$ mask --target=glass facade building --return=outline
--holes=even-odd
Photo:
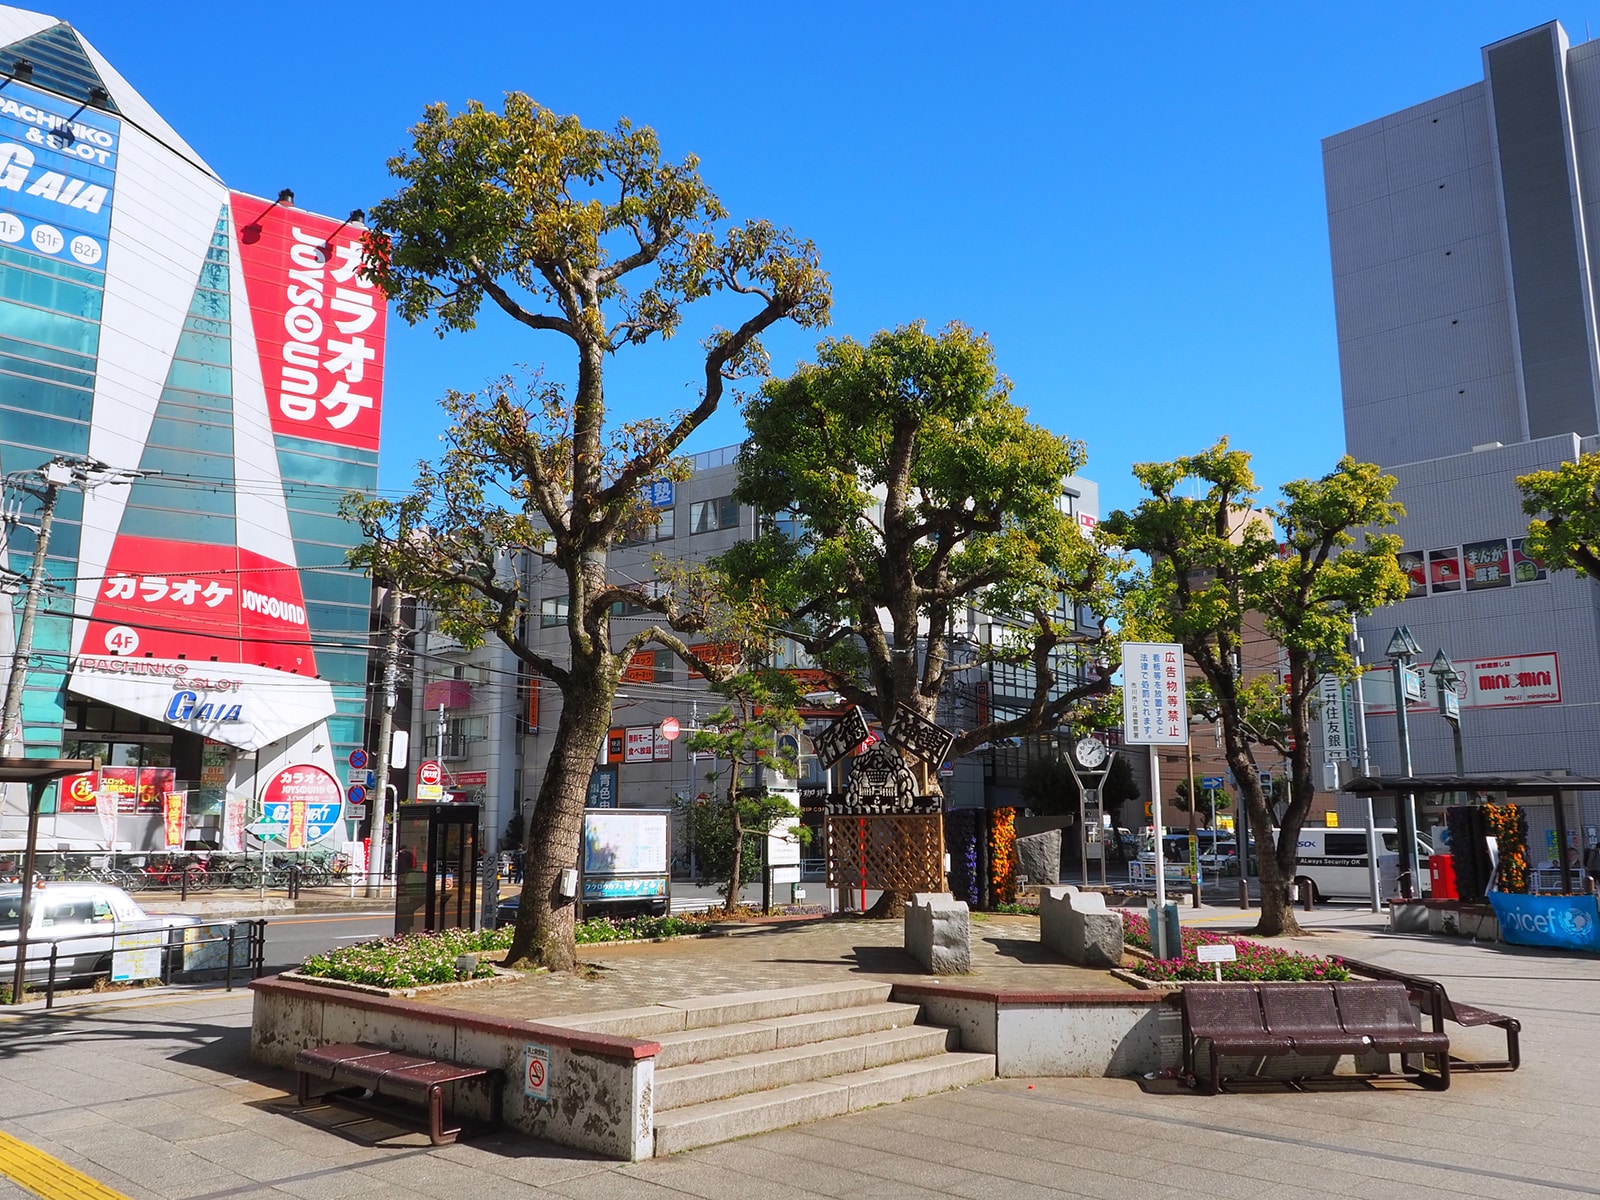
[[[272,201],[232,190],[73,27],[37,13],[0,6],[0,467],[9,514],[0,562],[11,574],[12,616],[0,622],[0,684],[18,657],[19,598],[34,555],[48,463],[76,473],[57,493],[18,729],[7,740],[28,757],[99,757],[103,771],[64,782],[47,804],[45,838],[63,847],[121,842],[136,850],[166,845],[172,796],[182,797],[186,842],[243,848],[246,828],[287,843],[291,790],[309,840],[343,840],[343,759],[362,744],[367,674],[370,581],[344,565],[361,532],[337,514],[344,494],[376,489],[385,313],[381,293],[361,274],[361,226],[296,209],[290,192]],[[0,839],[14,832],[23,797],[8,795]]]

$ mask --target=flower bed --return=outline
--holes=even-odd
[[[470,974],[457,969],[460,956],[505,949],[510,943],[511,929],[477,931],[454,929],[431,934],[409,935],[344,946],[308,958],[297,971],[303,975],[392,989],[411,988],[493,976],[494,967],[480,958]]]
[[[631,940],[650,940],[696,934],[703,931],[706,921],[672,916],[642,916],[630,918],[615,918],[597,917],[578,923],[576,927],[576,940],[578,944],[591,944]]]
[[[1213,981],[1220,965],[1223,980],[1248,982],[1275,981],[1331,982],[1350,980],[1351,972],[1336,958],[1329,959],[1300,954],[1241,938],[1227,936],[1185,927],[1181,930],[1182,958],[1144,962],[1132,968],[1133,973],[1147,980],[1172,983]],[[1147,917],[1124,912],[1123,917],[1126,943],[1148,950],[1152,947]],[[1237,961],[1218,964],[1198,962],[1195,952],[1197,946],[1230,943],[1236,948]]]

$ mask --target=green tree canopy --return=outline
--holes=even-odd
[[[1519,477],[1516,482],[1523,495],[1523,509],[1531,517],[1523,552],[1542,561],[1551,569],[1563,569],[1600,578],[1600,454],[1583,454],[1577,462],[1563,463],[1558,469],[1538,471]]]
[[[751,436],[741,455],[738,499],[780,519],[723,556],[720,564],[743,589],[762,584],[784,634],[831,676],[840,695],[885,719],[901,704],[930,719],[947,684],[972,679],[985,661],[1006,660],[1032,669],[1031,695],[1024,711],[959,730],[953,752],[960,755],[987,741],[1042,731],[1082,714],[1089,700],[1107,690],[1103,679],[1080,682],[1064,669],[1088,658],[1081,642],[1101,639],[1119,560],[1082,534],[1063,502],[1063,482],[1085,464],[1084,447],[1032,423],[997,369],[989,340],[956,323],[934,335],[917,323],[877,334],[865,346],[849,338],[823,342],[813,363],[767,385],[745,408]],[[983,656],[962,647],[969,607],[997,618],[999,635]],[[1075,621],[1080,611],[1093,613],[1097,626],[1085,632]]]
[[[574,964],[573,904],[560,895],[559,876],[576,859],[589,774],[609,722],[614,692],[630,656],[647,643],[690,654],[674,630],[704,629],[714,619],[710,593],[684,572],[664,586],[614,581],[607,567],[610,545],[656,519],[640,493],[644,483],[683,476],[679,447],[717,410],[728,384],[766,374],[761,335],[779,320],[812,327],[826,323],[831,293],[813,245],[761,220],[731,225],[721,202],[700,177],[696,158],[666,161],[654,131],[623,120],[610,130],[592,129],[511,92],[500,113],[473,101],[459,114],[432,104],[411,132],[412,148],[389,161],[400,189],[371,208],[368,267],[408,322],[433,321],[441,335],[474,329],[485,307],[563,348],[562,379],[537,372],[445,398],[452,421],[442,462],[423,465],[411,494],[398,501],[351,501],[346,510],[378,534],[354,559],[390,575],[429,604],[445,630],[471,645],[492,634],[559,690],[562,702],[528,834],[528,867],[511,958],[560,969]],[[605,370],[613,355],[675,336],[690,305],[715,295],[719,314],[744,314],[732,328],[710,325],[702,340],[696,399],[680,412],[608,424]],[[529,580],[506,559],[507,550],[521,552],[566,596],[563,644],[553,652],[528,634]],[[651,611],[661,619],[614,644],[610,615],[619,601]],[[711,675],[726,669],[720,664],[695,664]]]
[[[1203,677],[1222,728],[1224,750],[1258,846],[1263,894],[1259,933],[1273,935],[1297,931],[1287,888],[1294,874],[1296,841],[1315,794],[1309,736],[1318,679],[1327,671],[1349,677],[1355,670],[1348,643],[1351,619],[1406,596],[1408,583],[1397,562],[1398,538],[1378,532],[1404,513],[1390,497],[1395,479],[1347,456],[1326,476],[1286,483],[1279,503],[1261,507],[1249,456],[1223,440],[1200,454],[1133,468],[1147,495],[1132,512],[1116,511],[1101,525],[1105,535],[1149,557],[1148,566],[1128,579],[1125,634],[1131,638],[1179,642]],[[1255,614],[1288,661],[1283,683],[1270,674],[1246,678],[1241,670],[1246,614]],[[1289,796],[1275,837],[1273,814],[1261,787],[1253,749],[1260,744],[1291,763]]]

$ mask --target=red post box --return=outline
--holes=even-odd
[[[1453,856],[1447,853],[1436,853],[1429,857],[1429,869],[1431,884],[1431,894],[1434,899],[1459,899]]]

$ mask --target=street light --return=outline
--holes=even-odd
[[[1395,631],[1385,651],[1393,666],[1393,684],[1396,706],[1401,778],[1413,775],[1408,722],[1408,704],[1413,700],[1421,701],[1421,679],[1408,665],[1421,654],[1420,646],[1407,626],[1401,625]],[[1400,837],[1400,864],[1402,879],[1402,893],[1407,899],[1418,894],[1415,801],[1414,794],[1408,792],[1398,798],[1397,812]]]
[[[1460,725],[1460,698],[1454,687],[1462,678],[1443,649],[1439,649],[1428,671],[1435,677],[1440,698],[1440,711],[1452,729],[1456,773],[1459,777],[1465,775],[1463,747]]]

